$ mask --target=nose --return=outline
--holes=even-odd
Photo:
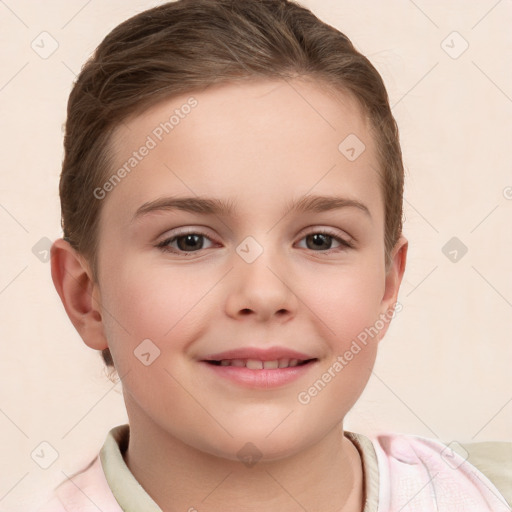
[[[229,292],[226,303],[226,312],[230,317],[240,319],[244,317],[252,318],[257,321],[264,322],[274,318],[283,322],[287,321],[295,316],[299,301],[293,289],[293,279],[287,266],[283,256],[264,248],[263,253],[250,263],[237,254],[234,255],[234,267],[229,276]]]

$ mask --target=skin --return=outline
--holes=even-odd
[[[163,510],[244,511],[362,511],[364,498],[361,460],[357,449],[343,434],[343,419],[364,390],[372,370],[379,342],[390,322],[307,404],[301,404],[296,397],[323,375],[361,332],[394,307],[405,267],[408,241],[402,236],[395,247],[387,274],[384,256],[384,205],[376,171],[378,163],[369,124],[355,100],[343,92],[331,93],[319,83],[296,79],[290,82],[269,80],[219,85],[193,95],[199,103],[103,200],[99,234],[99,283],[93,282],[87,261],[60,238],[52,247],[52,277],[68,314],[85,343],[96,351],[109,347],[122,383],[131,432],[125,460],[132,473]],[[300,379],[275,389],[248,389],[220,378],[197,361],[208,354],[245,346],[285,346],[319,359]],[[164,101],[116,129],[114,140],[116,162],[120,167],[170,113],[187,101],[191,94]],[[212,197],[233,201],[235,215],[204,215],[177,210],[153,212],[132,223],[134,212],[147,202],[170,195]],[[355,207],[315,213],[283,213],[288,202],[304,194],[335,195],[360,201],[368,207],[370,215]],[[367,147],[355,161],[350,161],[337,149],[340,142],[353,132]],[[248,235],[254,238],[264,251],[253,263],[246,263],[235,250]],[[147,367],[133,354],[138,345],[148,337],[160,349],[160,356]],[[158,242],[176,236],[177,228],[208,235],[188,244],[181,238],[171,243],[174,253],[157,248]],[[255,445],[263,457],[251,468],[242,463],[236,454],[248,441]],[[325,228],[354,245],[348,248],[328,236],[316,247],[309,236]]]

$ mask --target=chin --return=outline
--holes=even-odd
[[[259,462],[272,462],[282,460],[293,456],[308,448],[320,440],[324,433],[318,438],[311,432],[307,432],[303,425],[297,432],[290,428],[286,428],[282,425],[277,427],[274,423],[272,426],[266,426],[258,425],[258,428],[230,430],[234,437],[230,438],[223,437],[222,442],[218,439],[202,449],[212,455],[229,460],[243,463],[250,467]]]

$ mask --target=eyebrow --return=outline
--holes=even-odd
[[[167,197],[161,198],[145,203],[138,208],[133,217],[132,222],[139,219],[152,212],[159,211],[168,211],[179,210],[206,215],[229,215],[234,216],[236,212],[236,203],[232,200],[227,200],[194,196],[196,197]],[[349,207],[357,208],[371,218],[371,214],[367,206],[359,201],[352,199],[334,196],[309,195],[305,195],[293,200],[289,201],[286,206],[284,215],[293,212],[297,213],[322,212]]]

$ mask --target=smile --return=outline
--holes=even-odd
[[[315,359],[300,360],[298,359],[281,359],[262,361],[264,360],[250,359],[223,359],[221,360],[211,360],[205,362],[218,366],[223,366],[244,367],[253,370],[279,369],[300,366],[315,360]]]
[[[270,360],[246,359],[238,359],[203,360],[201,363],[210,376],[225,382],[229,382],[233,385],[240,386],[251,389],[259,389],[266,390],[278,388],[282,386],[289,385],[296,380],[305,377],[318,363],[318,359],[292,359],[282,358]]]

